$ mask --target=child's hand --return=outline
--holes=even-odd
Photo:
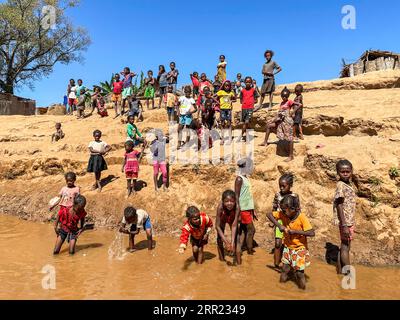
[[[294,230],[288,229],[287,231],[289,235],[293,235],[296,234],[296,230]]]
[[[204,234],[203,241],[208,241],[209,236],[207,233],[205,236]]]
[[[287,229],[281,225],[278,226],[278,227],[280,231],[280,232],[285,233],[286,233],[286,231]]]
[[[180,253],[178,254],[183,254],[185,250],[183,247],[181,247],[178,249],[176,250]]]
[[[233,244],[227,241],[225,244],[226,244],[226,247],[229,252],[231,252],[233,249]]]

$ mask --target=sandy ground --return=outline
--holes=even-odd
[[[294,191],[300,194],[303,210],[309,216],[317,234],[310,242],[310,249],[313,255],[324,257],[326,242],[339,243],[338,231],[332,224],[332,199],[335,188],[335,161],[345,157],[352,162],[360,182],[357,210],[357,230],[352,249],[352,258],[359,263],[378,265],[396,264],[400,262],[400,178],[389,177],[389,170],[394,167],[400,171],[400,110],[397,103],[400,99],[399,71],[379,72],[344,80],[321,81],[305,84],[306,91],[304,95],[305,140],[295,144],[295,160],[290,163],[284,162],[285,158],[277,155],[275,145],[267,148],[257,147],[263,138],[263,125],[265,120],[276,113],[276,106],[271,111],[261,110],[255,114],[254,171],[251,177],[259,220],[256,224],[256,241],[268,250],[273,246],[272,230],[268,226],[265,215],[271,208],[274,193],[278,191],[278,179],[283,172],[292,171],[296,177]],[[124,206],[131,204],[148,210],[152,216],[155,228],[160,232],[177,235],[184,219],[184,210],[189,205],[196,205],[213,217],[223,191],[233,187],[236,173],[234,163],[214,165],[208,164],[193,165],[171,164],[170,169],[170,192],[155,194],[152,179],[152,167],[146,158],[140,168],[141,189],[133,198],[125,199],[126,182],[121,170],[124,151],[125,125],[111,117],[101,119],[96,115],[80,121],[71,116],[55,116],[44,115],[31,117],[17,116],[0,116],[0,195],[2,204],[0,212],[19,216],[29,220],[52,221],[55,213],[49,213],[47,209],[48,200],[56,195],[64,183],[63,173],[73,170],[79,174],[77,183],[89,201],[87,210],[99,226],[114,227],[122,215]],[[87,148],[95,128],[103,131],[103,140],[112,145],[113,149],[106,159],[110,167],[103,175],[106,184],[101,194],[90,190],[94,176],[85,172],[89,155]],[[165,110],[144,110],[145,121],[137,124],[144,133],[152,128],[161,128],[167,133],[167,116]],[[50,138],[56,122],[62,122],[66,138],[51,145]],[[214,152],[220,151],[219,140],[214,145]],[[234,110],[240,110],[237,103]],[[319,143],[325,146],[317,149]]]

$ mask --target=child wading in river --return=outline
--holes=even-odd
[[[216,220],[216,228],[218,236],[217,239],[219,260],[225,261],[225,257],[224,244],[229,253],[236,253],[237,257],[236,260],[240,259],[241,250],[236,244],[236,240],[238,225],[239,216],[240,214],[239,207],[236,202],[236,196],[234,191],[230,190],[226,190],[222,195],[222,200],[217,209]],[[224,233],[226,224],[228,224],[231,230],[231,238],[226,237]]]
[[[290,270],[294,271],[297,283],[300,289],[305,289],[306,285],[306,281],[304,272],[306,267],[310,266],[310,256],[307,243],[307,237],[314,237],[315,233],[307,217],[298,208],[297,198],[291,195],[285,195],[280,203],[281,211],[267,214],[269,219],[284,235],[284,244],[282,258],[282,262],[283,264],[280,282],[287,282]],[[281,220],[283,224],[281,224],[276,220]]]
[[[147,236],[148,246],[148,250],[152,250],[153,248],[152,230],[152,226],[149,214],[145,210],[141,209],[136,209],[131,206],[124,209],[124,215],[121,222],[119,231],[122,233],[129,234],[129,252],[137,251],[134,246],[134,241],[135,235],[139,234],[140,230],[141,229],[145,230]]]
[[[55,231],[57,235],[57,238],[53,254],[59,254],[62,246],[66,239],[69,243],[69,253],[74,255],[75,251],[75,247],[77,239],[84,230],[86,212],[85,210],[86,202],[86,198],[78,194],[73,201],[73,206],[65,209],[59,212],[57,218],[55,225]],[[80,222],[80,227],[77,226]]]
[[[298,205],[298,209],[300,212],[300,203],[299,196],[291,191],[293,184],[294,176],[290,173],[286,173],[280,177],[279,182],[279,187],[280,191],[276,193],[273,200],[272,209],[273,213],[282,212],[281,208],[280,203],[284,196],[291,195],[295,197]],[[283,251],[282,240],[284,235],[279,228],[275,227],[274,230],[275,237],[274,260],[274,267],[279,268],[281,262],[282,256],[282,249]],[[282,220],[278,218],[278,223],[283,224]]]
[[[125,150],[126,152],[124,157],[124,161],[122,167],[122,172],[125,172],[126,177],[127,181],[127,198],[133,193],[134,195],[139,172],[139,165],[144,149],[143,145],[141,152],[134,150],[134,142],[129,140],[125,142]]]
[[[187,246],[189,239],[192,245],[193,256],[197,264],[203,264],[203,255],[204,247],[208,242],[209,235],[212,230],[213,223],[210,217],[206,214],[201,212],[197,207],[191,206],[186,211],[187,222],[184,224],[180,238],[180,246],[178,250],[180,254],[183,254]]]
[[[102,189],[101,180],[100,182],[101,176],[101,172],[107,169],[107,164],[103,156],[109,152],[111,148],[107,143],[101,140],[101,136],[102,134],[100,130],[95,130],[93,133],[94,141],[90,142],[89,147],[90,155],[89,164],[88,162],[87,172],[93,172],[95,175],[95,179],[96,181],[92,188],[92,190],[98,189],[100,193]]]
[[[258,220],[254,208],[254,203],[251,185],[248,175],[250,175],[252,168],[252,164],[250,158],[245,158],[238,161],[239,174],[235,181],[235,187],[236,201],[240,209],[240,224],[239,228],[237,246],[238,244],[240,251],[244,243],[246,244],[248,254],[254,254],[253,245],[254,235],[256,230],[255,229],[253,221],[254,219]],[[237,263],[241,265],[241,255],[238,255]]]
[[[350,270],[346,270],[350,265],[350,246],[354,236],[355,224],[356,198],[356,194],[351,184],[353,177],[353,167],[350,161],[346,160],[339,160],[336,165],[337,172],[340,178],[338,182],[333,202],[334,218],[334,224],[339,226],[341,245],[337,263],[337,273],[348,273]]]

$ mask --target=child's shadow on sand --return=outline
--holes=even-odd
[[[138,251],[148,249],[148,241],[146,240],[141,240],[140,242],[136,243],[134,249],[135,247],[136,251]],[[156,242],[157,241],[153,240],[153,248],[152,246],[153,250],[156,246]]]
[[[114,181],[120,178],[113,175],[110,175],[105,178],[101,179],[101,183],[100,181],[102,187],[104,187]]]
[[[141,180],[137,180],[135,186],[134,185],[135,191],[140,191],[148,185],[147,182]]]
[[[194,257],[192,255],[191,257],[187,259],[184,263],[183,268],[182,266],[182,271],[184,271],[188,270],[189,266],[193,263],[195,263]],[[205,252],[204,251],[203,256],[204,261],[209,260],[211,260],[216,257],[216,255],[210,252]]]

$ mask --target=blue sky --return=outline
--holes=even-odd
[[[46,106],[52,103],[61,102],[70,78],[82,78],[85,84],[90,86],[109,79],[113,72],[121,71],[126,65],[136,72],[152,70],[156,73],[159,64],[169,65],[169,61],[175,61],[180,72],[179,86],[190,82],[189,75],[192,71],[206,72],[210,79],[215,75],[219,54],[226,54],[228,78],[233,78],[237,72],[255,77],[260,85],[263,53],[268,47],[276,52],[275,60],[284,68],[277,78],[277,83],[286,83],[335,78],[339,73],[342,59],[355,60],[367,49],[373,48],[400,52],[398,37],[400,30],[399,16],[400,4],[399,0],[389,0],[377,5],[375,1],[365,0],[292,0],[280,1],[262,0],[242,1],[238,0],[224,1],[207,0],[199,1],[167,0],[123,0],[115,1],[93,0],[81,0],[80,7],[68,10],[68,15],[75,25],[85,27],[89,32],[93,43],[85,54],[84,64],[57,65],[52,75],[35,83],[35,89],[22,88],[16,91],[18,95],[35,99],[38,106]],[[348,3],[356,8],[357,30],[344,30],[341,25],[342,15],[341,8]]]

